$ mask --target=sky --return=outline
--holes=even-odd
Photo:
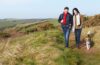
[[[63,12],[63,8],[67,6],[70,8],[70,13],[72,13],[72,9],[75,7],[76,7],[80,10],[81,14],[87,15],[91,15],[100,14],[100,0],[0,0],[0,19],[7,18],[28,18],[26,19],[33,18],[56,18],[60,15],[59,14]]]

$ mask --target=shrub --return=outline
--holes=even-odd
[[[48,22],[43,23],[37,25],[37,30],[40,31],[51,29],[55,28],[54,27],[54,25]]]
[[[7,38],[11,36],[9,33],[4,32],[0,32],[0,37],[3,38]]]
[[[54,29],[55,27],[52,23],[48,22],[40,22],[42,23],[38,23],[30,25],[23,27],[17,29],[17,31],[20,31],[25,33],[29,33],[34,32],[43,31],[51,29]]]

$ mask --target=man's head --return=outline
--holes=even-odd
[[[70,8],[66,7],[64,9],[64,13],[68,13],[69,9]]]

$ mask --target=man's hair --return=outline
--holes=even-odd
[[[69,7],[65,7],[64,10],[66,9],[69,10]]]

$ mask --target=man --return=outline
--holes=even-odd
[[[61,25],[64,35],[66,46],[68,49],[69,45],[69,38],[71,27],[72,29],[73,20],[72,16],[69,12],[69,8],[67,6],[66,8],[65,6],[64,11],[59,17],[58,22],[62,24]]]

